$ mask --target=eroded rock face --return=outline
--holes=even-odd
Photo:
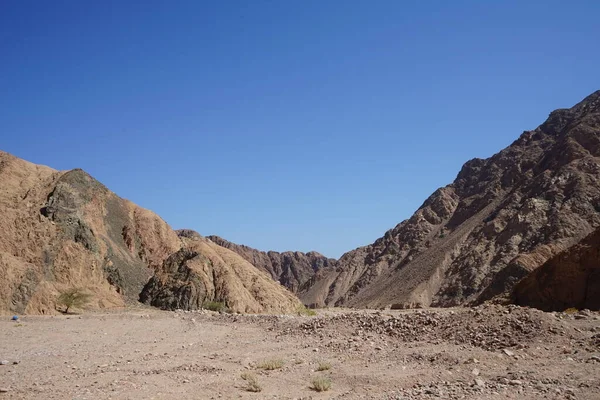
[[[562,311],[569,308],[600,310],[600,230],[599,228],[579,243],[549,260],[518,283],[514,289],[512,300],[515,304],[537,308],[547,311]]]
[[[405,220],[372,244],[344,254],[338,262],[335,270],[316,277],[304,285],[299,295],[305,303],[320,305],[343,305],[361,307],[385,307],[415,304],[441,306],[478,303],[492,298],[507,297],[517,282],[555,255],[579,241],[600,224],[600,90],[572,108],[553,111],[547,121],[534,130],[525,132],[510,146],[488,159],[474,159],[465,164],[453,183],[434,192],[409,220]]]
[[[173,309],[196,310],[201,308],[204,302],[222,302],[232,311],[246,313],[294,313],[302,306],[298,299],[264,272],[259,270],[235,253],[199,236],[189,235],[184,240],[185,244],[183,248],[169,257],[148,283],[141,294],[140,301],[164,309]]]
[[[297,292],[302,284],[311,279],[318,271],[333,270],[336,264],[336,260],[331,258],[326,257],[317,252],[307,252],[309,253],[287,251],[282,253],[273,251],[264,252],[244,245],[239,245],[213,235],[206,237],[218,245],[233,251],[258,268],[266,272],[275,280],[279,282],[293,292]]]
[[[61,172],[27,162],[0,151],[0,212],[2,223],[0,231],[0,312],[27,313],[55,313],[55,298],[60,290],[71,287],[82,287],[93,294],[92,307],[118,307],[137,299],[142,288],[154,271],[166,257],[181,248],[181,241],[170,227],[155,214],[117,196],[82,170]]]
[[[119,197],[82,170],[61,172],[27,162],[0,151],[0,309],[0,313],[52,314],[56,312],[56,299],[59,291],[77,286],[92,294],[91,308],[123,307],[129,302],[137,302],[144,287],[144,301],[162,308],[198,308],[204,300],[218,299],[237,312],[287,312],[296,310],[301,304],[292,294],[234,253],[211,242],[192,232],[181,232],[181,238],[157,215]]]

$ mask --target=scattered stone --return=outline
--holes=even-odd
[[[485,382],[481,379],[477,378],[479,379],[475,379],[475,382],[476,386],[481,387],[485,387]]]
[[[472,370],[472,374],[475,376],[478,376],[480,373],[479,369],[475,368]]]
[[[507,356],[512,357],[514,356],[514,352],[510,351],[512,350],[507,349],[503,349],[503,351]]]

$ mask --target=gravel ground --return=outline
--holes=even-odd
[[[26,316],[14,323],[4,316],[0,324],[0,399],[388,399],[600,399],[600,313],[585,311],[570,313],[547,313],[519,307],[482,306],[475,308],[438,309],[390,311],[321,310],[313,317],[231,315],[206,312],[164,312],[151,309],[133,309],[112,313],[95,313],[65,316]],[[326,392],[315,392],[311,382],[316,377],[326,377],[332,384]],[[254,378],[258,392],[247,391]]]

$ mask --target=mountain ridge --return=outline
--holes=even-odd
[[[510,292],[515,283],[552,256],[576,243],[600,223],[600,184],[597,172],[600,165],[600,91],[596,91],[571,108],[552,111],[547,120],[534,130],[525,132],[509,146],[487,159],[474,158],[464,164],[453,183],[436,190],[411,217],[392,228],[373,243],[346,253],[338,260],[336,271],[325,274],[311,284],[304,286],[299,295],[304,302],[315,306],[338,305],[361,307],[378,307],[444,306],[479,303]]]

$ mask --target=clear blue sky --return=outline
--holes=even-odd
[[[464,162],[474,157],[487,157],[511,143],[524,130],[537,127],[553,108],[569,107],[600,87],[600,1],[581,1],[261,1],[67,1],[0,1],[0,148],[28,160],[61,169],[83,168],[120,195],[156,212],[175,228],[190,228],[265,250],[316,250],[332,257],[370,242],[410,215],[436,188],[451,182]]]

